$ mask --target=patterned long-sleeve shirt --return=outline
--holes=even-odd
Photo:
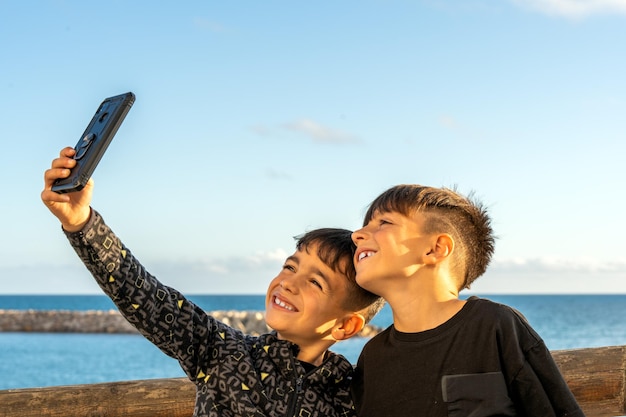
[[[307,372],[297,359],[298,347],[289,341],[279,340],[274,332],[257,337],[246,335],[216,320],[177,291],[159,282],[154,276],[150,275],[105,223],[96,211],[92,210],[91,218],[82,231],[66,234],[72,246],[105,293],[112,299],[126,319],[144,336],[168,355],[178,360],[185,373],[196,386],[196,398],[194,416],[254,416],[343,417],[355,416],[349,390],[352,366],[343,356],[328,352],[322,365]]]

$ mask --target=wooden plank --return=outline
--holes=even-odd
[[[620,416],[625,414],[625,382],[626,370],[625,366],[626,346],[615,346],[611,347],[590,348],[555,351],[552,354],[575,397],[588,417]]]
[[[0,391],[0,417],[34,417],[38,416],[63,417],[83,416],[92,417],[120,417],[124,416],[143,417],[190,417],[193,413],[195,394],[195,386],[187,378],[174,378],[170,379],[157,379],[43,388],[20,389]]]
[[[124,416],[145,417],[189,417],[193,414],[195,386],[187,378],[170,378],[56,387],[16,389],[0,391],[0,417],[71,417],[75,416],[100,417],[120,417]],[[625,401],[626,357],[626,346],[608,347],[579,349],[556,351],[552,353],[568,384],[588,417],[626,416]]]

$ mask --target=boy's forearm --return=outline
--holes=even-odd
[[[147,273],[143,268],[140,269],[132,265],[138,264],[123,245],[119,239],[104,222],[98,212],[92,210],[89,218],[80,230],[74,231],[63,229],[70,243],[87,268],[92,274],[101,288],[120,308],[126,310],[127,304],[133,303],[127,287],[132,288],[137,287],[139,282],[145,282]],[[150,290],[150,285],[142,286],[144,290]]]
[[[92,210],[92,214],[82,229],[76,233],[65,232],[72,246],[105,293],[112,299],[126,319],[141,333],[169,355],[190,363],[189,353],[185,345],[196,336],[193,332],[206,332],[206,328],[197,325],[200,318],[196,307],[183,297],[179,292],[160,283],[156,278],[149,274],[105,223],[97,211]],[[176,341],[172,338],[175,333]]]

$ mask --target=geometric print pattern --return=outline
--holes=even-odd
[[[195,417],[261,416],[330,417],[351,417],[356,416],[350,394],[350,384],[353,367],[343,356],[329,352],[323,364],[307,372],[297,359],[298,347],[289,341],[279,340],[274,332],[255,337],[247,335],[218,321],[188,300],[176,290],[163,284],[147,272],[105,223],[99,213],[92,209],[91,218],[81,232],[65,233],[72,246],[104,292],[111,298],[125,318],[145,337],[170,357],[177,359],[187,376],[196,386]]]

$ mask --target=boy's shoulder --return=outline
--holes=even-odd
[[[523,315],[515,308],[505,304],[491,300],[487,298],[483,298],[476,296],[471,296],[466,300],[469,306],[472,306],[475,311],[482,311],[492,313],[496,313],[507,316],[507,315],[518,316],[523,317]]]
[[[467,299],[468,306],[471,306],[472,314],[473,317],[483,317],[487,320],[495,323],[499,326],[521,328],[525,329],[532,334],[537,334],[535,332],[526,318],[521,312],[514,307],[485,298],[480,298],[476,296],[472,296]]]

